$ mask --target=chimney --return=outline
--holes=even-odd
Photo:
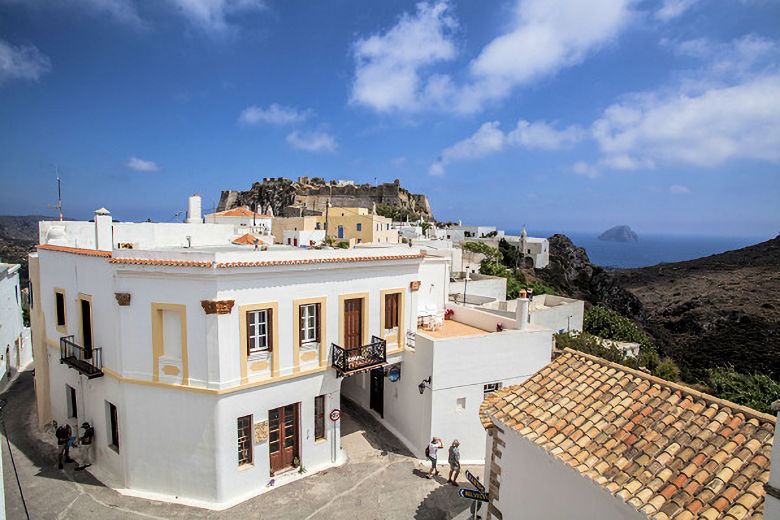
[[[95,246],[96,250],[107,251],[111,251],[113,247],[112,232],[112,218],[109,211],[103,207],[94,212],[95,234]]]
[[[203,221],[201,215],[201,197],[197,193],[190,197],[189,198],[189,209],[188,214],[187,223],[202,223]]]
[[[780,443],[777,426],[775,426],[775,432],[771,457],[769,481],[763,486],[766,491],[764,509],[764,518],[768,519],[773,518],[780,518]],[[772,404],[772,410],[778,414],[778,418],[780,423],[780,399]]]
[[[529,299],[525,298],[517,298],[516,314],[515,318],[518,330],[523,330],[527,329],[529,321]]]

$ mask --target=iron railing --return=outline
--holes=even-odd
[[[339,376],[345,375],[382,365],[386,363],[386,340],[372,335],[371,342],[367,345],[351,348],[344,348],[336,344],[332,344],[332,365],[337,371]]]
[[[66,364],[75,369],[89,378],[101,377],[103,374],[102,370],[103,366],[102,359],[102,348],[86,348],[79,345],[74,341],[74,335],[60,337],[60,351],[61,355],[60,362]]]

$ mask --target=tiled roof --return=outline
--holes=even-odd
[[[147,265],[172,266],[179,267],[212,267],[215,262],[207,261],[196,261],[174,260],[148,259],[136,258],[110,258],[107,262],[118,264]]]
[[[758,519],[763,518],[764,484],[768,481],[775,417],[591,356],[567,349],[550,364],[522,384],[502,389],[485,400],[479,411],[484,427],[501,424],[514,430],[651,518],[660,520],[721,519],[725,520]]]
[[[259,261],[247,262],[222,262],[200,261],[168,260],[161,260],[137,258],[110,258],[107,262],[118,264],[145,265],[154,265],[184,267],[204,267],[231,268],[258,267],[307,264],[330,263],[346,263],[376,261],[399,260],[423,258],[425,254],[411,254],[407,255],[389,255],[377,256],[343,257],[315,258]]]
[[[239,217],[249,217],[253,216],[266,218],[270,218],[270,215],[265,215],[257,213],[253,213],[251,210],[246,207],[240,207],[232,209],[205,215],[208,216],[216,216]]]
[[[247,233],[233,240],[232,243],[242,245],[248,245],[263,244],[264,240],[249,233]]]
[[[49,250],[65,252],[76,254],[89,256],[106,257],[111,257],[112,253],[109,251],[105,251],[90,249],[83,249],[63,246],[47,245],[40,245],[36,245],[37,249]]]

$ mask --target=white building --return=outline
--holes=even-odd
[[[471,241],[472,239],[497,237],[497,239],[504,236],[504,232],[501,230],[497,230],[495,226],[464,226],[459,224],[446,227],[445,230],[445,238],[451,241],[456,245],[463,241]]]
[[[502,389],[485,400],[480,409],[481,422],[490,433],[486,445],[486,477],[489,499],[487,519],[607,520],[685,520],[702,519],[719,520],[778,519],[775,498],[768,493],[778,494],[769,476],[775,417],[582,353],[566,350],[545,368],[520,385]]]
[[[12,377],[32,361],[32,353],[29,328],[25,327],[23,321],[21,291],[19,284],[19,264],[0,263],[0,350],[0,386]]]
[[[270,235],[272,230],[273,215],[263,214],[255,212],[244,206],[205,215],[204,221],[207,223],[226,224],[247,228],[252,231],[246,231],[266,235]],[[199,206],[196,213],[199,215]]]
[[[323,244],[325,237],[325,230],[284,230],[283,234],[284,244],[296,247],[305,247],[319,245]]]
[[[579,332],[583,331],[584,313],[584,301],[571,298],[547,294],[533,295],[530,306],[530,322],[538,326],[551,329],[555,332]],[[486,303],[480,307],[486,310],[504,316],[513,316],[516,311],[516,301],[497,301]]]
[[[509,244],[519,248],[524,257],[533,259],[534,268],[546,268],[549,264],[549,241],[547,238],[529,237],[524,226],[519,236],[507,235],[503,237]]]
[[[453,320],[444,320],[450,272],[449,259],[430,256],[407,246],[312,250],[273,245],[256,248],[235,245],[235,225],[208,223],[166,224],[113,223],[107,211],[99,211],[92,222],[42,222],[39,248],[30,258],[36,394],[40,427],[53,419],[75,425],[87,421],[96,426],[94,469],[108,485],[139,495],[220,509],[299,477],[301,467],[309,474],[342,462],[339,422],[327,419],[330,411],[340,408],[340,392],[371,410],[421,458],[430,436],[460,440],[463,461],[482,461],[485,435],[476,412],[484,396],[500,386],[521,382],[550,361],[553,331],[529,324],[527,299],[513,319],[455,305]]]

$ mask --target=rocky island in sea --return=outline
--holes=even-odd
[[[638,235],[627,225],[619,225],[611,228],[601,234],[598,238],[599,240],[619,242],[637,242],[639,239]]]

